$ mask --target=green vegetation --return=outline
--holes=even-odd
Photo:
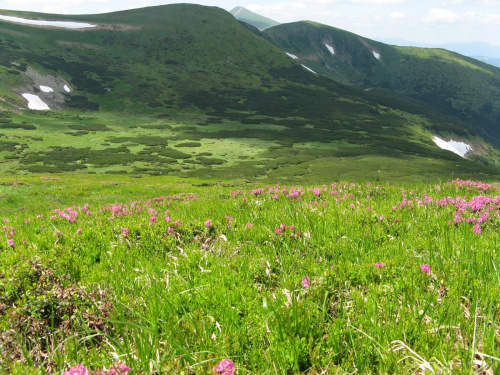
[[[385,88],[419,100],[429,107],[442,113],[453,114],[462,121],[455,121],[466,129],[471,129],[486,136],[496,147],[500,147],[500,134],[497,126],[500,121],[500,69],[471,58],[441,49],[431,49],[411,47],[397,47],[384,44],[332,27],[311,22],[297,22],[281,25],[268,29],[264,33],[267,38],[283,50],[299,57],[298,61],[317,72],[334,80],[367,88]],[[327,45],[333,48],[334,54],[329,51]]]
[[[335,29],[312,23],[297,23],[269,28],[264,34],[243,25],[222,9],[183,4],[145,8],[100,15],[60,16],[56,18],[95,23],[97,28],[85,30],[42,28],[3,22],[0,31],[0,95],[2,108],[9,110],[0,120],[0,130],[4,135],[0,150],[0,173],[45,173],[61,171],[103,173],[161,174],[206,177],[265,178],[274,181],[318,181],[325,178],[390,179],[406,176],[411,179],[458,175],[480,178],[496,175],[500,159],[495,147],[498,86],[498,72],[478,63],[444,51],[393,48]],[[46,113],[20,112],[25,103],[18,93],[35,92],[45,99],[39,88],[36,75],[69,84],[72,93],[61,92],[63,101],[54,104],[61,112]],[[431,140],[433,135],[474,144],[475,152],[464,160],[438,149]],[[304,56],[319,54],[317,64],[308,66],[326,75],[320,77],[305,70],[269,41],[288,51]],[[327,78],[329,74],[340,81],[368,85],[371,90],[346,85]],[[52,15],[5,11],[6,14],[48,18]],[[338,52],[333,56],[324,44],[329,42]],[[371,50],[378,50],[382,57],[378,61]]]
[[[385,374],[420,373],[496,373],[500,370],[499,347],[500,312],[497,245],[499,240],[498,189],[491,185],[466,181],[436,184],[372,185],[341,182],[314,187],[266,186],[160,177],[86,176],[64,175],[48,177],[29,176],[0,178],[0,206],[5,236],[0,245],[0,372],[19,374],[59,373],[82,363],[93,372],[121,361],[138,373],[176,373],[209,374],[224,357],[233,361],[239,374],[274,372],[295,374],[344,373]]]
[[[235,363],[237,374],[318,374],[333,373],[392,374],[415,373],[491,374],[500,372],[499,254],[500,200],[497,186],[468,180],[499,181],[500,156],[497,139],[499,71],[449,52],[391,47],[310,22],[278,26],[261,32],[220,9],[187,4],[144,8],[108,14],[68,16],[6,11],[2,13],[25,17],[63,19],[96,23],[96,29],[64,30],[0,22],[0,217],[3,235],[0,244],[0,373],[25,374],[62,373],[83,364],[95,375],[119,363],[128,365],[135,374],[205,374],[218,372],[215,366],[225,358]],[[438,148],[431,137],[464,140],[475,150],[464,158]],[[20,93],[33,92],[51,104],[52,111],[29,111]],[[276,46],[296,54],[321,75],[311,74]],[[39,91],[51,80],[59,86],[52,96]],[[333,56],[325,44],[336,49]]]

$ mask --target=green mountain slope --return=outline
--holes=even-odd
[[[273,20],[250,11],[243,7],[239,6],[229,11],[236,19],[240,21],[245,22],[255,27],[261,31],[271,27],[279,25],[279,22]]]
[[[218,8],[183,4],[146,8],[99,15],[66,16],[4,11],[0,13],[32,18],[80,21],[95,24],[94,28],[75,30],[31,26],[0,21],[0,106],[6,111],[0,120],[0,173],[54,172],[61,171],[144,173],[275,179],[340,177],[385,178],[455,175],[498,174],[499,153],[453,112],[430,108],[419,98],[406,97],[387,89],[364,90],[311,73],[266,39],[259,31],[244,26],[228,13]],[[465,141],[475,149],[465,159],[437,147],[432,140],[434,134],[449,140]],[[25,93],[36,95],[63,112],[26,111]],[[57,92],[43,93],[42,86],[57,86]]]
[[[378,42],[332,27],[311,22],[298,22],[276,26],[265,31],[269,39],[283,50],[299,57],[299,61],[319,73],[339,81],[368,88],[377,87],[386,88],[419,99],[438,111],[456,115],[466,122],[468,127],[486,136],[500,147],[500,69],[473,59],[446,50],[409,47],[397,47]]]

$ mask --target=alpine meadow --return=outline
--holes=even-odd
[[[219,8],[177,3],[96,15],[66,15],[0,10],[0,217],[3,237],[0,241],[0,374],[185,374],[446,374],[491,375],[500,373],[500,68],[442,49],[391,46],[336,28],[308,21],[281,24],[237,6],[231,13]]]

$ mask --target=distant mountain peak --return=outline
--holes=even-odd
[[[245,22],[255,27],[261,31],[271,27],[279,25],[281,23],[255,13],[241,6],[238,6],[233,9],[230,12],[237,20]]]

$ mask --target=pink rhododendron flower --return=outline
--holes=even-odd
[[[311,278],[307,276],[303,278],[301,282],[304,288],[309,288],[311,279],[309,279]]]
[[[225,373],[222,375],[228,374],[230,375],[234,373],[235,369],[234,361],[233,363],[230,359],[225,359],[221,361],[217,364],[219,365],[215,366],[214,371],[220,373]]]
[[[423,273],[431,274],[432,272],[430,267],[431,266],[427,264],[423,264],[421,265],[420,266],[420,267]]]
[[[121,375],[126,374],[132,371],[131,368],[130,368],[124,364],[120,363],[110,366],[109,371],[109,375]]]
[[[378,262],[374,265],[378,268],[381,268],[386,266],[385,263],[381,262]]]
[[[7,242],[8,245],[12,247],[14,246],[14,240],[10,239],[8,239]]]
[[[70,368],[70,370],[66,372],[62,372],[62,374],[60,375],[90,375],[90,373],[86,367],[82,364],[80,364],[78,365]]]
[[[205,226],[210,227],[212,224],[212,220],[207,220],[204,224]]]
[[[129,234],[130,230],[127,228],[121,228],[122,232],[123,235],[126,236]]]
[[[82,233],[82,229],[80,228],[78,228],[76,232],[78,235]]]

